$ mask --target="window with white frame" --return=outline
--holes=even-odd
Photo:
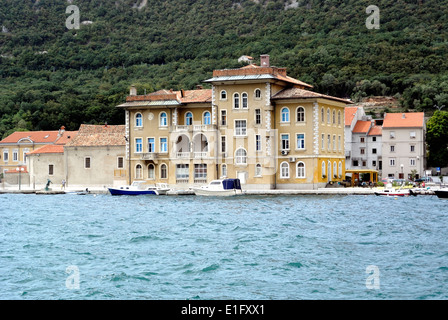
[[[390,131],[390,139],[394,139],[395,137],[395,131]]]
[[[19,160],[19,151],[18,149],[14,149],[13,152],[13,160],[14,162],[18,162]]]
[[[289,150],[289,134],[281,134],[281,150]]]
[[[243,109],[247,109],[248,107],[248,94],[246,93],[242,93],[241,98],[242,96],[242,107]]]
[[[135,168],[135,179],[142,179],[143,177],[143,170],[141,165],[139,164],[137,164]]]
[[[255,167],[255,176],[257,177],[261,177],[262,175],[262,167],[260,163],[257,163]]]
[[[156,151],[155,146],[155,138],[150,137],[149,139],[148,137],[148,152],[150,153],[154,153]]]
[[[327,136],[327,150],[330,150],[331,148],[331,136],[329,133]]]
[[[160,138],[160,152],[163,153],[167,153],[168,151],[168,144],[167,140],[169,140],[165,137],[166,138]]]
[[[176,167],[176,179],[179,180],[188,180],[189,178],[189,164],[177,164]]]
[[[282,162],[280,166],[280,178],[289,178],[289,172],[290,170],[289,163],[285,162]]]
[[[305,148],[305,134],[301,133],[297,133],[299,134],[296,134],[296,141],[297,143],[296,148],[299,150],[304,150]]]
[[[296,121],[299,122],[304,122],[305,120],[305,111],[304,107],[299,106],[297,109],[296,116]]]
[[[342,125],[341,124],[341,111],[338,111],[338,126]]]
[[[203,124],[206,125],[210,125],[211,123],[211,115],[209,111],[205,111],[207,112],[204,112],[203,117]]]
[[[226,153],[227,149],[226,144],[226,136],[221,136],[221,151],[222,153]]]
[[[167,179],[168,177],[168,172],[167,165],[165,164],[161,164],[160,169],[160,178],[163,179]]]
[[[194,179],[197,180],[206,180],[207,178],[207,164],[195,164],[194,167]]]
[[[238,165],[246,165],[247,163],[247,152],[244,148],[240,148],[236,150],[235,155],[235,163]]]
[[[289,108],[285,107],[284,106],[281,110],[281,122],[284,123],[289,123],[290,119],[289,116]]]
[[[189,126],[193,124],[193,116],[192,112],[187,112],[185,115],[185,125]]]
[[[261,124],[261,109],[255,109],[255,124]]]
[[[325,161],[322,161],[321,167],[321,171],[322,177],[325,177],[326,173],[326,168]]]
[[[220,93],[220,100],[227,100],[227,92],[224,90],[223,89]]]
[[[327,124],[330,124],[331,122],[330,114],[330,110],[328,107],[327,112]]]
[[[233,108],[235,109],[239,109],[240,107],[240,98],[239,93],[234,93],[233,98]]]
[[[411,139],[415,139],[416,137],[416,132],[415,131],[411,131],[410,133],[410,137]]]
[[[260,134],[256,134],[255,137],[255,150],[256,152],[260,152],[262,151],[261,136]]]
[[[332,115],[332,124],[335,125],[336,123],[336,112],[337,111],[333,110]]]
[[[161,112],[160,115],[160,127],[166,127],[168,126],[168,122],[167,113],[165,112]]]
[[[4,149],[3,152],[3,160],[4,162],[8,162],[9,160],[9,151],[8,149]]]
[[[246,136],[247,134],[246,120],[235,120],[235,136]]]
[[[143,151],[143,147],[142,138],[136,138],[135,141],[135,152],[138,153],[142,153]]]
[[[135,126],[138,127],[142,127],[143,125],[143,117],[141,113],[136,113],[135,118]]]
[[[325,142],[324,144],[325,139],[325,135],[323,133],[321,136],[321,149],[324,150],[325,146]]]
[[[148,170],[148,179],[155,179],[155,168],[154,164],[149,164],[147,168]]]
[[[410,158],[410,166],[416,166],[416,159],[414,158]]]
[[[226,126],[227,124],[227,110],[223,109],[222,111],[221,109],[221,124],[222,126]]]
[[[391,166],[395,166],[396,164],[396,159],[394,158],[390,158],[389,161],[389,165]]]
[[[261,99],[261,90],[257,88],[254,93],[255,99]]]
[[[324,116],[324,112],[325,114],[324,108],[321,108],[321,121],[323,124],[325,120]]]
[[[340,160],[338,166],[340,167],[338,169],[339,177],[342,177],[342,163]]]
[[[298,162],[297,161],[296,168],[296,177],[299,178],[305,178],[305,166],[304,162],[300,162],[302,161]]]
[[[221,176],[223,177],[227,177],[227,166],[226,164],[222,164],[221,167]]]

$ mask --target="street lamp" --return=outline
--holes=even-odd
[[[16,168],[16,170],[19,174],[19,190],[21,190],[21,172],[25,171],[24,170],[24,168],[20,166]]]

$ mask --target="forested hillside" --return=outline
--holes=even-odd
[[[369,95],[389,95],[399,97],[403,110],[412,109],[433,112],[435,104],[448,106],[448,0],[357,1],[352,0],[142,0],[0,0],[0,137],[16,130],[54,130],[64,125],[71,130],[77,129],[81,123],[101,123],[120,124],[124,122],[124,114],[114,106],[124,101],[131,83],[148,92],[162,88],[189,89],[211,76],[213,69],[239,67],[237,60],[242,54],[257,57],[261,54],[269,54],[273,65],[287,67],[289,75],[314,85],[316,91],[356,100]],[[380,8],[380,30],[368,29],[366,8],[373,3]],[[81,29],[68,29],[66,7],[71,4],[80,9]]]

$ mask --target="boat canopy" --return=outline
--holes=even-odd
[[[236,189],[241,190],[241,184],[239,179],[225,179],[222,181],[223,187],[226,190],[232,189]]]

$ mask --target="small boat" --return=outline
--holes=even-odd
[[[154,186],[147,186],[144,181],[135,181],[129,186],[122,186],[115,188],[108,188],[111,195],[166,195],[170,188],[165,184],[157,184]]]
[[[375,195],[380,196],[399,197],[410,196],[415,196],[418,194],[409,189],[402,189],[403,186],[397,189],[393,188],[391,184],[388,184],[383,190],[374,192]]]
[[[207,185],[199,187],[193,187],[189,188],[197,195],[208,196],[232,196],[242,194],[241,184],[239,179],[224,179],[220,180],[213,180]]]
[[[448,199],[448,188],[441,188],[443,189],[434,190],[434,192],[437,196],[438,198],[443,199]]]

